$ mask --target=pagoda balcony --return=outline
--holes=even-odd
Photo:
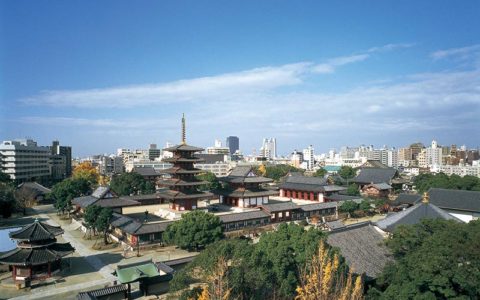
[[[194,186],[205,185],[209,183],[206,181],[186,181],[178,179],[173,178],[171,179],[165,179],[158,181],[159,186],[160,185],[169,186]]]
[[[204,172],[203,170],[194,168],[192,169],[187,169],[178,167],[175,167],[171,168],[164,170],[161,171],[162,174],[198,174]]]

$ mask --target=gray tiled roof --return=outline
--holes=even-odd
[[[417,194],[400,193],[397,198],[393,201],[390,203],[394,205],[399,205],[404,204],[413,205],[421,201],[422,197],[421,195]]]
[[[141,175],[142,176],[160,176],[160,174],[152,167],[134,167],[132,171],[133,172]]]
[[[327,196],[324,197],[332,201],[341,201],[354,200],[358,200],[358,198],[361,202],[362,198],[363,197],[357,196],[353,196],[338,194],[335,194]]]
[[[222,215],[217,215],[223,223],[227,223],[239,221],[251,220],[253,219],[268,218],[271,216],[265,212],[261,210],[257,210],[255,211],[251,211],[239,213],[226,214]]]
[[[164,148],[163,151],[167,151],[171,152],[180,151],[199,152],[205,150],[202,148],[196,147],[185,144],[180,144],[168,148]]]
[[[352,182],[364,184],[377,183],[390,183],[392,179],[396,176],[397,172],[394,168],[362,168],[359,173],[352,181]]]
[[[140,203],[136,201],[124,198],[107,198],[105,199],[100,199],[94,204],[103,207],[108,207],[112,208],[123,207],[140,205]]]
[[[338,207],[336,202],[318,202],[316,203],[307,204],[303,205],[299,205],[299,208],[304,211],[312,211],[326,209]]]
[[[36,182],[26,182],[21,184],[17,187],[20,189],[25,188],[31,190],[32,190],[38,194],[46,194],[51,192],[51,190]]]
[[[455,190],[435,188],[431,188],[428,192],[430,198],[430,202],[436,205],[441,208],[446,209],[458,210],[474,212],[480,213],[480,191],[475,191]]]
[[[402,225],[411,225],[415,224],[420,223],[421,219],[427,218],[431,218],[435,219],[438,218],[448,220],[452,220],[461,221],[431,203],[426,203],[420,202],[413,206],[402,211],[393,214],[375,223],[382,230],[390,232],[394,231],[397,226]]]
[[[385,245],[383,235],[378,232],[369,222],[365,222],[352,225],[330,232],[327,238],[327,243],[334,247],[339,248],[342,256],[345,257],[347,263],[353,270],[356,274],[364,274],[371,278],[375,278],[380,274],[387,263],[392,260],[391,255],[388,249]]]
[[[284,181],[280,186],[281,189],[290,189],[303,191],[324,192],[325,188],[328,184],[327,179],[319,177],[310,177],[294,174],[296,175],[289,174]]]
[[[342,228],[346,227],[345,226],[345,224],[339,220],[334,220],[336,221],[326,222],[326,225],[332,230],[336,230]]]
[[[120,284],[112,286],[103,288],[84,292],[80,292],[77,296],[77,300],[97,299],[97,297],[103,297],[118,293],[127,292],[128,289],[126,285]]]
[[[72,202],[72,204],[80,206],[81,208],[85,208],[99,200],[98,198],[91,196],[81,196],[83,197],[78,197],[73,199]]]
[[[63,229],[59,226],[53,226],[46,223],[35,220],[33,223],[27,225],[20,229],[9,233],[9,238],[20,241],[26,241],[33,242],[51,239],[55,238],[56,236],[64,233]]]
[[[237,166],[230,172],[229,176],[235,176],[244,177],[248,175],[252,170],[252,167],[250,166]]]
[[[373,187],[381,191],[382,190],[388,190],[393,189],[391,188],[393,187],[388,184],[384,182],[382,183],[375,183],[371,185]]]
[[[106,186],[100,186],[95,189],[95,190],[92,194],[92,196],[98,199],[104,198],[106,194],[110,191],[110,187]]]
[[[266,212],[270,213],[274,212],[290,210],[294,210],[299,208],[299,206],[293,202],[285,201],[286,202],[282,202],[270,204],[263,204],[262,207]]]
[[[37,248],[17,248],[7,252],[2,253],[0,257],[0,263],[5,264],[20,266],[32,266],[45,264],[49,262],[53,262],[71,253],[75,250],[69,243],[60,244],[56,243],[47,247]]]

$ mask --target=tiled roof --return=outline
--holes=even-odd
[[[132,200],[124,198],[108,198],[104,199],[100,199],[94,204],[103,207],[107,207],[112,208],[123,207],[140,205],[141,204],[137,201]]]
[[[92,291],[80,292],[77,296],[77,300],[85,300],[96,299],[99,297],[103,297],[119,293],[123,293],[127,292],[128,289],[126,285],[121,284],[99,289],[93,290]]]
[[[421,219],[428,218],[438,218],[448,220],[452,220],[461,221],[431,203],[425,203],[421,202],[411,207],[399,212],[393,214],[375,223],[381,229],[390,232],[394,231],[397,226],[402,225],[411,225],[415,224],[420,223]]]
[[[373,187],[378,190],[382,191],[383,190],[388,190],[392,189],[392,186],[388,185],[390,184],[384,183],[373,183],[375,184],[367,185]]]
[[[428,192],[430,198],[430,202],[441,208],[446,209],[459,210],[464,211],[475,212],[480,213],[480,191],[475,191],[455,190],[435,188],[431,188]]]
[[[251,220],[253,219],[268,218],[271,216],[265,212],[261,210],[257,210],[255,211],[251,211],[239,213],[234,213],[221,215],[217,215],[223,223],[229,223],[239,221]]]
[[[331,201],[341,201],[354,200],[358,200],[358,198],[361,202],[362,198],[359,196],[354,196],[338,194],[335,194],[327,196],[324,197],[328,199]]]
[[[69,243],[60,244],[56,243],[45,248],[17,248],[7,252],[2,253],[0,257],[0,263],[4,264],[20,266],[32,266],[45,264],[49,262],[53,262],[71,253],[75,250]]]
[[[46,223],[36,220],[32,223],[18,230],[10,232],[9,237],[15,240],[33,242],[52,239],[59,235],[64,233],[63,229],[59,226],[53,226]]]
[[[319,202],[315,203],[302,205],[299,205],[299,208],[303,211],[313,211],[325,209],[334,208],[338,206],[337,202]]]
[[[396,169],[390,168],[362,168],[357,176],[350,181],[357,183],[365,184],[376,183],[390,183],[397,173]]]
[[[336,230],[342,228],[346,227],[345,226],[345,224],[339,220],[334,220],[336,221],[326,222],[326,225],[332,230]]]
[[[81,196],[83,197],[78,197],[73,199],[72,202],[72,204],[80,206],[81,208],[85,208],[99,200],[99,199],[92,196]]]
[[[269,178],[264,177],[255,175],[253,172],[253,168],[250,166],[237,166],[232,170],[228,176],[219,178],[219,180],[230,183],[260,183],[258,184],[273,182],[273,180]]]
[[[380,274],[387,263],[392,260],[390,252],[384,243],[383,235],[378,232],[369,222],[365,222],[344,227],[333,231],[328,234],[327,243],[334,247],[339,248],[341,255],[345,258],[347,263],[353,270],[356,274],[364,274],[371,278],[375,278]]]
[[[234,168],[233,169],[230,173],[229,176],[244,177],[245,177],[252,171],[252,167],[250,166],[238,166]]]
[[[98,199],[100,199],[107,195],[110,191],[110,187],[106,186],[100,186],[95,189],[95,190],[92,194],[92,196]]]
[[[230,190],[226,189],[224,190],[219,190],[215,191],[215,194],[233,197],[258,197],[269,196],[278,195],[277,191],[268,190],[264,189],[242,189]]]
[[[225,155],[223,154],[195,154],[195,158],[196,157],[203,159],[205,161],[202,163],[210,164],[214,164],[218,162],[224,162],[225,160]]]
[[[422,200],[422,196],[418,194],[414,194],[400,193],[397,198],[393,201],[389,202],[393,205],[397,205],[406,204],[413,205]]]
[[[18,187],[19,189],[24,188],[35,191],[38,194],[46,194],[51,192],[51,190],[36,182],[27,182],[20,184]]]
[[[283,202],[276,203],[270,204],[264,204],[262,205],[262,209],[269,213],[283,211],[290,210],[294,210],[299,208],[299,206],[293,202],[287,201]]]
[[[294,174],[290,174],[286,176],[284,182],[280,186],[281,189],[290,189],[303,191],[324,192],[325,188],[328,184],[327,179],[319,177],[309,177],[301,175]]]
[[[163,151],[167,151],[171,152],[180,151],[199,152],[205,150],[202,148],[196,147],[184,144],[178,144],[180,145],[171,146],[173,147],[164,148]]]
[[[143,176],[160,176],[160,174],[156,172],[156,170],[152,167],[134,167],[132,170],[132,172],[137,173]]]

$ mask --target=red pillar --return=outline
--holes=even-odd
[[[314,201],[314,194],[312,191],[310,194],[310,200],[313,201]]]

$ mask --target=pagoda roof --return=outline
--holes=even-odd
[[[42,265],[51,262],[53,262],[71,253],[75,250],[69,243],[56,243],[44,248],[17,248],[10,251],[4,253],[0,255],[0,263],[5,264],[19,266],[29,266]]]
[[[180,151],[197,152],[203,151],[205,149],[197,147],[188,145],[186,144],[178,144],[180,145],[171,146],[173,147],[164,148],[163,151],[167,151],[172,152]]]
[[[25,241],[32,242],[53,239],[57,236],[64,233],[63,229],[59,226],[54,226],[35,220],[34,222],[16,231],[9,232],[9,238],[20,241]]]
[[[188,186],[205,185],[209,183],[206,181],[187,181],[177,178],[170,178],[168,179],[163,179],[159,181],[158,182],[159,185],[174,186]]]
[[[206,171],[200,169],[194,168],[190,170],[179,167],[174,167],[160,171],[160,174],[198,174]]]
[[[167,158],[162,161],[172,163],[180,162],[189,163],[189,162],[193,163],[197,163],[205,161],[204,160],[204,159],[196,157],[188,158],[181,157],[179,158],[171,157],[173,158]]]

